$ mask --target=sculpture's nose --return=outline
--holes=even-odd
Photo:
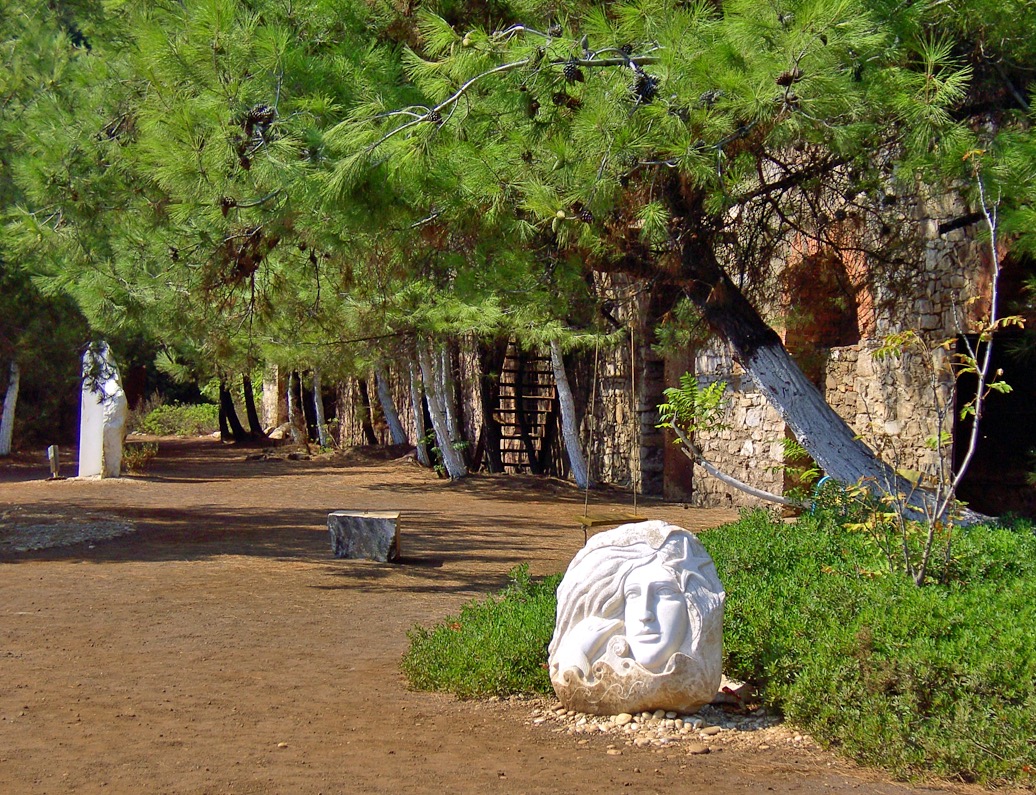
[[[639,611],[640,615],[640,620],[646,624],[655,622],[655,613],[651,601],[647,599],[643,599],[641,602]]]

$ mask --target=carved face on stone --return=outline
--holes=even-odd
[[[658,520],[625,525],[592,537],[573,559],[559,587],[557,621],[550,647],[549,671],[556,693],[568,708],[597,715],[658,709],[694,711],[714,697],[722,671],[722,618],[725,595],[713,563],[706,550],[690,532]]]
[[[632,658],[648,670],[660,671],[674,654],[682,647],[690,629],[688,606],[682,586],[674,571],[653,559],[649,564],[634,568],[627,576],[623,587],[625,636]]]

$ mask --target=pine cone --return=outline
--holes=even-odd
[[[707,108],[712,107],[715,103],[724,93],[718,89],[709,89],[701,94],[698,99],[699,106]]]
[[[570,83],[575,82],[584,82],[585,78],[583,72],[580,70],[575,62],[570,61],[564,65],[563,74],[566,81]]]
[[[654,98],[657,93],[658,85],[658,80],[642,71],[638,71],[634,80],[633,93],[639,103],[648,103]]]
[[[799,81],[803,78],[803,71],[797,67],[794,68],[784,72],[776,78],[777,85],[784,87],[789,86]]]
[[[248,120],[255,124],[265,126],[270,124],[276,116],[276,110],[272,107],[266,104],[261,103],[252,107],[247,114]]]
[[[427,115],[427,120],[432,123],[441,124],[443,120],[440,112],[432,108]]]
[[[558,106],[563,106],[573,110],[580,108],[582,106],[582,102],[576,97],[571,96],[562,91],[563,92],[556,92],[552,97],[552,102]]]
[[[585,208],[579,212],[578,217],[579,220],[587,224],[593,223],[595,219],[593,213],[589,209]]]

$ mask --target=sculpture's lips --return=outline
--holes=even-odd
[[[639,641],[657,642],[657,641],[661,640],[661,632],[645,631],[637,633],[634,637]]]

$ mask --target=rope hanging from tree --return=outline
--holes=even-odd
[[[584,491],[584,506],[583,517],[588,517],[588,510],[589,490],[592,479],[592,458],[590,454],[590,444],[593,439],[595,427],[595,402],[597,387],[600,342],[598,339],[595,344],[595,356],[590,398],[590,412],[588,436],[584,452],[587,463],[587,476]]]

